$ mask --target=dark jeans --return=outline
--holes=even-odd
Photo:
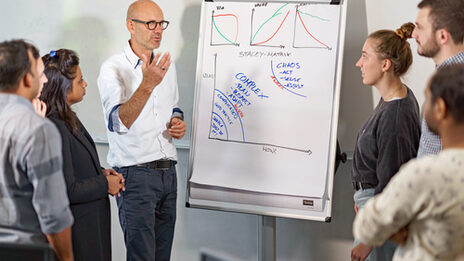
[[[146,260],[166,261],[170,259],[176,215],[177,182],[175,165],[166,170],[158,170],[150,168],[134,166],[129,167],[113,168],[124,176],[126,190],[122,192],[121,197],[116,198],[119,210],[119,217],[124,236],[127,252],[127,261]]]

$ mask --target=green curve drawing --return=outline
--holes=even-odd
[[[311,17],[324,21],[328,22],[331,20],[326,19],[313,15],[312,15],[308,13],[302,12],[298,10],[299,13],[310,16]]]
[[[214,17],[213,16],[212,21],[214,26],[216,30],[224,39],[230,43],[235,45],[237,43],[235,43],[231,41],[221,33],[219,29],[217,28]]]
[[[280,13],[278,13],[281,9],[288,5],[288,3],[286,4],[281,7],[268,19],[260,26],[254,35],[251,41],[253,44],[253,42],[255,38],[258,33],[266,23],[270,21],[270,20],[278,15],[282,14]]]

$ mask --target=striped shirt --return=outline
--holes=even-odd
[[[435,155],[441,151],[442,147],[441,140],[440,136],[433,133],[430,129],[429,129],[424,116],[422,123],[421,130],[422,134],[420,140],[417,158],[420,158],[424,156],[432,154]],[[464,64],[464,51],[462,51],[456,55],[451,57],[446,60],[441,64],[437,66],[437,70],[443,67],[455,64]]]
[[[47,242],[43,234],[52,234],[57,233],[72,225],[73,219],[69,206],[62,168],[61,141],[59,132],[49,120],[41,117],[36,114],[30,101],[18,95],[0,93],[0,243],[39,244]]]

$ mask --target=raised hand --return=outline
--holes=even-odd
[[[165,53],[161,58],[161,53],[157,53],[151,62],[146,55],[141,55],[142,62],[142,68],[143,78],[141,83],[130,99],[119,107],[119,117],[126,128],[130,128],[140,114],[153,91],[156,87],[164,78],[171,64],[171,57],[169,53]]]
[[[142,68],[143,76],[142,85],[153,88],[154,89],[163,79],[170,66],[171,62],[171,57],[169,53],[165,53],[161,58],[161,53],[157,53],[151,62],[146,56],[147,55],[142,55],[141,59],[143,63]]]

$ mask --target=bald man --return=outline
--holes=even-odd
[[[177,106],[179,98],[175,66],[171,62],[170,53],[161,54],[154,51],[160,46],[163,33],[170,23],[164,19],[162,9],[154,2],[147,0],[139,0],[129,6],[126,21],[127,28],[130,33],[130,38],[123,53],[111,57],[102,65],[98,81],[98,85],[105,114],[109,146],[108,163],[126,179],[126,191],[117,199],[120,222],[124,234],[127,251],[127,260],[170,260],[176,214],[177,182],[175,165],[177,161],[176,149],[172,142],[172,138],[181,139],[187,131],[182,112]]]

